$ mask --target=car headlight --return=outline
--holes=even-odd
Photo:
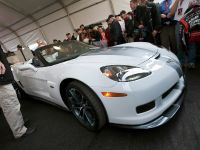
[[[121,65],[112,65],[108,66],[105,66],[100,68],[101,72],[107,77],[115,81],[121,82],[125,82],[134,81],[145,77],[151,74],[151,71],[148,71],[138,67],[129,66]]]

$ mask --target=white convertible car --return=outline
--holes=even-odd
[[[107,123],[118,125],[124,127],[142,129],[154,128],[164,124],[172,118],[179,109],[183,98],[185,85],[183,73],[179,62],[176,56],[172,53],[163,48],[160,48],[149,43],[130,43],[104,49],[100,49],[75,41],[67,42],[50,45],[40,48],[35,51],[35,57],[31,60],[22,64],[13,65],[13,73],[17,84],[20,89],[17,90],[18,95],[24,93],[63,107],[71,111],[72,113],[81,124],[90,130],[99,130]]]

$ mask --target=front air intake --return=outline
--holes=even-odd
[[[136,111],[138,114],[146,112],[154,108],[155,106],[155,101],[152,101],[152,102],[142,105],[136,107]]]

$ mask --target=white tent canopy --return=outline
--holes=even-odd
[[[131,0],[0,0],[0,41],[2,46],[5,51],[15,51],[18,44],[21,44],[24,48],[34,43],[39,39],[44,40],[48,43],[52,43],[53,39],[57,39],[62,41],[65,37],[65,34],[69,32],[71,33],[82,24],[87,25],[99,22],[104,22],[108,15],[113,14],[118,14],[122,10],[130,11],[129,2]]]

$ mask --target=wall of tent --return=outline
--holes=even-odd
[[[121,10],[131,11],[129,4],[130,0],[80,0],[72,4],[73,0],[63,0],[59,1],[55,1],[50,5],[46,6],[38,11],[33,13],[31,18],[27,17],[22,19],[16,23],[11,26],[13,31],[7,29],[1,32],[0,40],[2,47],[5,51],[16,51],[18,43],[24,47],[23,51],[28,60],[31,56],[31,52],[27,50],[31,45],[36,43],[37,40],[44,40],[49,44],[53,42],[53,39],[57,39],[63,41],[66,33],[74,33],[77,28],[82,24],[86,25],[85,26],[101,22],[104,25],[106,25],[105,21],[110,14],[119,14]],[[19,56],[21,60],[23,60],[23,56]],[[17,51],[18,55],[21,54]]]

